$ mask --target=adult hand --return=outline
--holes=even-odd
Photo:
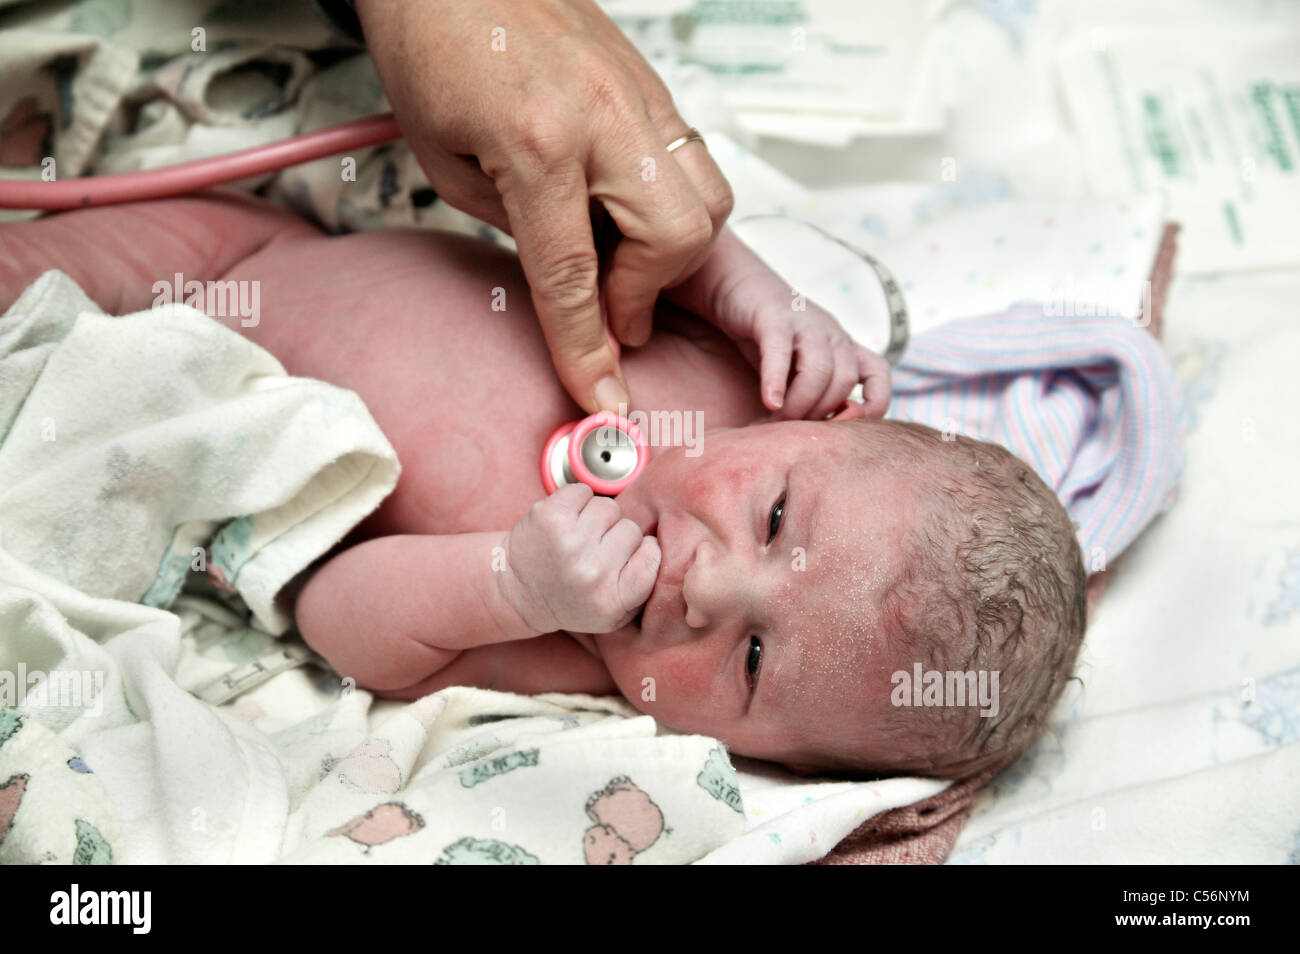
[[[513,235],[557,374],[575,401],[590,413],[630,402],[622,373],[604,327],[602,298],[609,328],[621,343],[637,347],[649,338],[654,306],[661,290],[686,280],[704,262],[734,203],[730,187],[703,145],[691,142],[670,153],[665,147],[688,132],[664,84],[615,25],[589,0],[453,0],[358,0],[356,5],[375,64],[402,131],[437,193],[451,204]],[[603,272],[592,227],[593,202],[599,203],[617,228],[617,243]]]

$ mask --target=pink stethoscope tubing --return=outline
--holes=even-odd
[[[246,178],[332,155],[400,139],[403,135],[391,113],[359,120],[220,156],[201,159],[166,167],[123,174],[50,181],[26,181],[0,180],[0,208],[55,211],[171,197]]]

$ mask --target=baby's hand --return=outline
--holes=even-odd
[[[797,300],[786,283],[728,229],[724,229],[709,260],[689,280],[667,293],[671,299],[696,312],[728,335],[760,374],[760,398],[776,419],[822,419],[840,407],[860,381],[863,385],[864,409],[867,417],[882,417],[891,397],[889,364],[880,356],[853,341],[831,314],[809,300]],[[789,380],[793,360],[794,378]]]
[[[535,504],[510,533],[506,545],[506,594],[521,617],[538,635],[562,629],[582,633],[609,633],[628,624],[650,596],[662,556],[656,538],[644,536],[635,522],[622,517],[618,504],[611,498],[597,497],[587,485],[578,483],[566,486]]]
[[[845,403],[854,387],[862,381],[864,410],[868,417],[881,417],[889,405],[890,375],[886,360],[852,340],[832,315],[808,300],[803,311],[793,310],[787,294],[785,303],[776,297],[739,307],[740,319],[734,323],[737,333],[728,332],[747,359],[760,373],[760,395],[765,406],[773,411],[773,419],[822,419]],[[791,361],[795,372],[790,382]],[[746,329],[742,338],[739,329]]]

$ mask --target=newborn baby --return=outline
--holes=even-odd
[[[736,754],[775,761],[801,772],[962,776],[1013,760],[1035,739],[1072,668],[1084,630],[1084,572],[1073,529],[1057,498],[1025,464],[997,446],[880,419],[883,365],[854,362],[849,375],[795,370],[821,382],[810,416],[824,419],[864,377],[869,405],[849,404],[832,419],[775,420],[759,398],[759,367],[782,342],[742,340],[661,299],[651,340],[620,357],[636,409],[684,415],[705,424],[690,446],[654,446],[645,471],[614,500],[576,484],[546,497],[537,461],[553,429],[583,416],[556,379],[516,256],[487,242],[447,233],[389,231],[330,237],[283,211],[233,198],[209,197],[80,211],[0,230],[0,288],[5,306],[45,268],[62,268],[110,314],[147,309],[157,280],[258,282],[258,323],[225,322],[274,354],[292,375],[317,378],[358,392],[391,442],[404,469],[396,489],[342,546],[304,575],[295,609],[301,635],[343,675],[384,696],[411,700],[454,684],[517,692],[617,693],[668,728],[718,737]],[[934,672],[997,673],[993,704],[903,689],[901,675]],[[846,335],[812,305],[796,331],[843,355]],[[727,313],[731,302],[757,292],[724,270],[713,283],[696,283]]]

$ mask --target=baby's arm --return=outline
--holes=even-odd
[[[590,633],[607,633],[626,625],[649,596],[657,574],[660,555],[656,540],[645,537],[634,522],[623,518],[614,500],[595,497],[588,487],[576,483],[538,502],[512,531],[432,536],[394,536],[372,539],[340,553],[310,577],[297,599],[296,617],[302,636],[344,676],[352,676],[360,687],[390,692],[417,685],[452,661],[461,650],[563,630]]]
[[[302,635],[341,675],[353,677],[361,687],[381,691],[403,689],[424,679],[454,660],[461,649],[540,635],[515,611],[503,579],[504,548],[509,532],[429,536],[401,535],[371,539],[337,554],[310,577],[298,596],[295,615]]]
[[[71,276],[94,302],[110,314],[125,314],[149,308],[155,298],[154,283],[181,273],[186,281],[215,281],[248,256],[273,241],[296,236],[319,236],[320,232],[304,220],[261,201],[237,194],[212,192],[198,196],[78,210],[20,223],[0,224],[0,312],[6,311],[30,283],[48,269],[59,269]]]

